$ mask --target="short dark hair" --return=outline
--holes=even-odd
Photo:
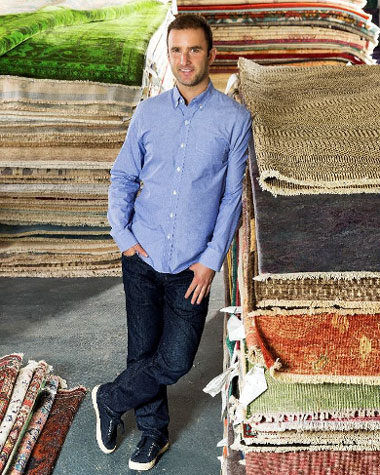
[[[208,54],[213,47],[213,41],[212,32],[210,27],[205,18],[200,15],[194,14],[184,14],[178,16],[169,24],[167,34],[167,46],[170,32],[174,29],[176,30],[193,29],[203,29],[205,36],[208,46]]]

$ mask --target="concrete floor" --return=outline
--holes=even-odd
[[[13,279],[1,278],[0,283],[0,355],[15,352],[24,352],[24,361],[44,359],[53,366],[56,374],[66,379],[70,388],[80,384],[91,390],[94,385],[114,378],[124,367],[126,355],[126,338],[124,296],[121,279],[115,278],[81,279]],[[218,311],[224,304],[223,275],[218,272],[213,285],[209,313],[203,338],[192,370],[173,387],[169,387],[169,399],[171,414],[170,436],[172,447],[149,473],[173,475],[219,475],[220,464],[216,457],[221,455],[221,449],[215,446],[224,434],[220,417],[220,397],[212,398],[201,390],[211,379],[222,371],[222,340],[223,314]],[[94,432],[95,423],[90,394],[88,394],[79,411],[70,430],[54,472],[55,475],[121,475],[137,473],[128,469],[128,458],[140,438],[131,413],[126,416],[126,433],[117,451],[110,455],[104,455],[97,447]]]

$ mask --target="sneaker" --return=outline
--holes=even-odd
[[[92,389],[92,401],[96,416],[96,439],[100,449],[107,454],[111,453],[116,449],[117,429],[118,426],[121,421],[119,417],[112,416],[110,409],[103,403],[99,397],[99,390],[101,386],[100,384]]]
[[[133,470],[141,471],[145,471],[151,469],[156,463],[158,457],[168,450],[169,446],[169,442],[161,443],[151,437],[143,436],[137,446],[137,448],[130,458],[129,463],[129,468]]]

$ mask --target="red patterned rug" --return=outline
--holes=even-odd
[[[15,383],[22,361],[22,354],[9,354],[11,355],[6,355],[0,358],[0,422],[2,421],[7,409],[10,399],[14,383]]]
[[[270,474],[283,475],[295,474],[300,475],[341,475],[345,474],[356,475],[380,475],[380,452],[374,451],[332,451],[306,452],[269,453],[255,453],[251,452],[246,454],[246,475],[268,475]]]
[[[52,473],[67,434],[77,411],[86,395],[86,388],[82,387],[78,387],[70,390],[59,390],[56,396],[48,419],[35,445],[24,473],[30,475],[47,475]]]
[[[353,311],[345,310],[335,311],[331,309],[290,311],[280,310],[251,312],[245,322],[251,345],[255,340],[259,345],[264,357],[266,366],[270,369],[272,375],[282,381],[306,383],[321,383],[325,382],[342,383],[358,383],[380,385],[380,313],[371,313],[365,314]]]

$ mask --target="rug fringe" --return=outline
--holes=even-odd
[[[287,280],[293,280],[309,278],[312,279],[317,279],[321,278],[339,280],[339,279],[346,280],[358,280],[362,278],[380,278],[380,272],[364,271],[345,271],[341,272],[310,272],[290,273],[278,274],[266,273],[262,273],[252,279],[256,281],[264,282],[270,279]]]

